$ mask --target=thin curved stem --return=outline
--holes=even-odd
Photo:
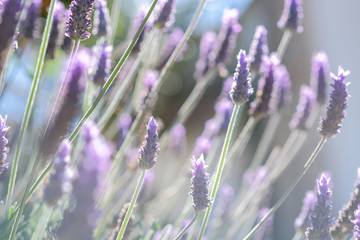
[[[175,240],[177,240],[181,239],[181,238],[183,235],[191,226],[195,221],[197,217],[197,211],[192,219],[181,231],[174,239]]]
[[[126,229],[128,223],[130,218],[135,204],[139,194],[144,181],[147,170],[142,170],[141,175],[138,182],[133,196],[128,209],[125,216],[118,234],[116,240],[120,240],[122,239]]]
[[[256,232],[265,222],[281,205],[285,200],[308,170],[314,161],[327,140],[327,138],[326,137],[322,137],[320,141],[314,151],[311,155],[307,162],[306,162],[302,171],[295,179],[284,194],[282,196],[279,200],[269,211],[253,229],[248,233],[244,239],[245,240],[249,240]]]
[[[278,47],[277,52],[278,57],[280,60],[281,61],[284,55],[285,51],[287,48],[293,35],[292,31],[288,30],[285,30],[285,31],[280,42]]]

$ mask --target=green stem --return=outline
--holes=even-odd
[[[34,103],[36,96],[38,85],[42,70],[49,39],[53,18],[56,0],[51,0],[49,8],[49,13],[46,22],[43,36],[40,48],[39,56],[37,62],[35,69],[35,72],[32,83],[29,96],[28,98],[24,116],[22,122],[18,139],[15,151],[15,156],[13,162],[9,183],[6,201],[7,208],[11,203],[16,180],[16,178],[19,162],[23,138],[33,109]]]
[[[326,142],[327,138],[326,137],[322,137],[322,138],[313,152],[307,162],[306,162],[302,171],[296,178],[289,187],[279,200],[269,211],[253,229],[248,233],[244,239],[244,240],[248,240],[252,238],[252,237],[256,232],[265,222],[281,205],[285,200],[308,170],[316,158],[322,148]]]
[[[116,34],[117,28],[119,20],[121,3],[121,0],[116,0],[112,2],[114,3],[113,4],[111,14],[111,20],[112,30],[109,35],[108,33],[107,39],[110,45],[114,45],[113,44]]]
[[[235,105],[232,114],[230,121],[225,138],[224,144],[222,150],[220,157],[219,163],[218,165],[214,183],[211,190],[210,199],[212,199],[207,209],[203,219],[201,230],[199,235],[198,240],[201,240],[204,234],[210,215],[212,208],[219,186],[222,173],[224,168],[227,155],[231,140],[235,124],[235,120],[238,114],[240,109],[240,105]]]
[[[141,175],[138,182],[133,196],[128,209],[125,216],[124,221],[123,221],[117,237],[116,240],[120,240],[122,239],[126,229],[128,223],[132,213],[134,206],[136,202],[142,186],[144,181],[144,180],[147,170],[142,170]]]
[[[52,214],[53,210],[53,208],[45,205],[43,211],[43,212],[38,223],[32,236],[31,240],[36,240],[43,239],[44,233],[45,233],[48,222]]]
[[[175,238],[174,240],[178,240],[181,239],[181,238],[183,235],[191,226],[195,221],[197,217],[197,211],[192,219],[182,230]]]
[[[293,35],[292,31],[288,30],[285,30],[285,31],[280,42],[278,47],[277,52],[278,57],[280,60],[281,61],[284,55],[285,51],[286,50],[289,43]]]

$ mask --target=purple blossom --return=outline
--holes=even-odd
[[[360,240],[360,205],[359,205],[357,210],[354,213],[355,219],[353,220],[354,228],[354,235],[356,239],[356,240]]]
[[[26,17],[21,21],[20,26],[22,35],[26,38],[32,39],[33,37],[34,39],[34,32],[38,18],[39,18],[41,13],[41,9],[42,1],[40,0],[33,0],[27,9]]]
[[[302,21],[303,19],[303,15],[302,0],[285,0],[285,3],[283,11],[280,19],[277,24],[280,29],[287,29],[300,33],[303,31]]]
[[[305,196],[303,200],[303,205],[300,213],[298,217],[295,219],[294,226],[297,231],[301,231],[304,235],[305,233],[307,228],[310,227],[311,222],[310,221],[311,212],[313,211],[316,199],[315,194],[313,191],[308,191]]]
[[[138,163],[140,168],[144,170],[148,170],[152,168],[156,164],[157,158],[157,152],[160,150],[158,141],[157,124],[154,118],[152,117],[151,116],[147,125],[147,135],[145,136],[145,140],[139,150],[139,154]]]
[[[313,58],[312,63],[312,67],[310,85],[313,89],[316,94],[316,100],[320,105],[324,105],[327,101],[327,90],[329,71],[329,66],[328,59],[327,55],[323,52],[321,52],[316,54]]]
[[[280,65],[276,67],[275,72],[275,78],[277,79],[275,83],[274,101],[272,101],[272,104],[274,104],[273,109],[275,109],[275,108],[280,111],[291,102],[291,82],[289,74],[286,67],[284,65]]]
[[[48,46],[46,54],[47,58],[54,59],[55,57],[55,52],[57,47],[61,45],[63,40],[64,40],[63,35],[64,28],[63,23],[65,20],[65,8],[63,3],[59,1],[58,0],[55,4],[54,16],[53,19],[52,26],[50,34]]]
[[[250,46],[248,57],[251,71],[255,74],[259,74],[262,63],[262,60],[263,56],[267,56],[269,53],[267,39],[267,31],[265,27],[261,25],[257,26],[252,42]]]
[[[183,153],[186,147],[186,129],[181,123],[175,125],[171,128],[169,142],[168,146],[173,152],[174,153],[178,155]]]
[[[209,56],[216,40],[216,33],[211,31],[210,32],[206,32],[202,37],[200,42],[199,51],[199,57],[196,63],[194,77],[197,80],[201,79],[206,73],[208,71],[209,67]]]
[[[158,79],[158,72],[151,70],[147,70],[145,74],[145,76],[143,80],[144,86],[144,90],[143,88],[141,95],[141,103],[145,103],[146,100],[149,94],[155,85]]]
[[[237,23],[238,19],[238,11],[235,9],[225,9],[223,15],[222,21],[222,25],[212,52],[209,57],[211,62],[213,66],[217,65],[221,63],[227,63],[232,52],[236,44],[236,39],[238,34],[242,29],[241,25]]]
[[[303,131],[308,130],[310,126],[309,119],[313,111],[315,103],[315,96],[313,91],[310,87],[302,85],[304,86],[301,87],[299,101],[296,110],[296,112],[294,113],[292,121],[290,123],[290,128],[295,128]]]
[[[107,7],[107,1],[105,0],[97,0],[96,5],[96,9],[94,15],[94,26],[92,30],[93,35],[97,37],[107,36],[109,33],[110,35],[111,27],[109,11]]]
[[[148,21],[147,21],[135,44],[133,48],[132,53],[133,54],[140,52],[141,48],[141,44],[142,44],[145,38],[146,33],[147,34],[151,27],[151,23]],[[137,31],[140,27],[142,23],[145,18],[146,14],[147,13],[145,9],[142,9],[136,18],[133,25],[132,30],[132,34],[129,36],[135,36],[135,35]]]
[[[327,138],[333,137],[335,135],[340,132],[339,130],[341,126],[342,121],[345,116],[345,110],[347,106],[347,102],[349,97],[347,90],[347,85],[344,81],[347,76],[349,75],[350,71],[345,71],[339,66],[338,76],[331,73],[330,77],[335,81],[331,85],[334,89],[330,96],[330,102],[327,109],[327,113],[326,118],[321,118],[320,122],[320,126],[318,129],[321,135]]]
[[[219,134],[221,127],[221,123],[222,119],[218,119],[222,117],[215,114],[215,116],[205,122],[205,125],[202,133],[202,137],[201,137],[196,140],[195,146],[196,152],[194,149],[194,155],[199,157],[201,153],[207,154],[210,149],[211,145],[211,141],[215,136]],[[207,143],[208,141],[210,144],[209,146]],[[199,139],[203,137],[203,139]]]
[[[5,136],[9,128],[6,124],[7,116],[6,116],[3,118],[0,114],[0,174],[6,169],[8,168],[8,163],[5,162],[7,157],[7,148],[6,146],[8,142],[7,138]]]
[[[72,146],[66,139],[61,144],[58,151],[58,155],[54,163],[51,173],[49,181],[45,187],[43,195],[43,198],[46,204],[50,206],[56,206],[63,195],[71,192],[72,187],[71,183],[72,179],[72,173],[68,167],[70,160],[69,154],[70,154]]]
[[[270,57],[264,56],[264,64],[265,72],[259,80],[258,87],[256,94],[256,99],[251,103],[251,107],[248,113],[254,117],[254,118],[258,119],[262,118],[271,114],[274,109],[271,109],[271,103],[270,105],[271,100],[274,96],[273,92],[276,78],[275,74],[275,70],[279,63],[278,57],[274,53]]]
[[[231,100],[229,92],[231,91],[232,87],[232,86],[234,82],[233,76],[230,76],[224,80],[223,83],[221,92],[219,96],[219,99],[226,98],[230,99]]]
[[[207,137],[203,136],[201,136],[196,139],[196,140],[193,152],[193,155],[197,158],[201,156],[201,154],[207,155],[210,150],[212,144],[211,140]]]
[[[169,28],[173,24],[175,20],[176,2],[175,0],[160,0],[158,3],[156,10],[155,17],[156,15],[156,20],[154,21],[154,25],[161,29],[165,28],[165,29]]]
[[[85,40],[89,38],[91,34],[90,35],[89,31],[92,26],[91,20],[90,13],[94,11],[93,7],[95,2],[95,0],[73,0],[70,5],[70,12],[69,19],[67,22],[67,27],[65,32],[65,36],[69,37],[74,40],[81,40],[79,41]]]
[[[125,139],[126,136],[131,126],[132,122],[131,115],[126,112],[123,112],[119,118],[118,123],[119,132],[118,135],[118,146],[120,147]]]
[[[254,236],[253,240],[268,240],[272,239],[273,224],[274,216],[275,215],[271,215],[265,222],[258,230]],[[264,216],[268,213],[270,209],[266,208],[262,208],[259,212],[258,221],[261,221]]]
[[[219,218],[223,220],[229,217],[232,203],[234,202],[234,190],[230,185],[226,184],[222,186],[219,193],[219,198],[217,202],[217,206],[215,211],[215,215]]]
[[[93,79],[94,83],[100,86],[103,86],[110,73],[111,67],[111,54],[113,47],[105,43],[101,46],[100,55],[98,59],[97,58],[96,70]]]
[[[194,168],[192,171],[193,176],[191,180],[192,181],[192,185],[190,195],[192,195],[193,199],[193,204],[194,210],[198,212],[204,210],[209,206],[210,200],[208,195],[209,191],[209,184],[210,182],[209,175],[206,171],[206,167],[204,161],[204,157],[205,156],[201,155],[200,156],[197,160],[194,156],[192,159],[192,163]]]
[[[237,58],[238,62],[233,78],[234,79],[230,93],[230,96],[234,104],[238,104],[239,105],[244,103],[248,101],[254,90],[253,89],[251,85],[251,79],[249,70],[248,65],[248,60],[246,57],[246,53],[244,50],[240,50],[240,51]]]
[[[330,179],[323,173],[317,181],[317,185],[318,189],[316,196],[317,198],[315,203],[314,208],[310,216],[310,221],[311,223],[306,232],[306,236],[308,240],[332,240],[330,233],[330,228],[333,223],[333,218],[331,217],[332,205],[331,197],[332,195],[332,191],[330,187]]]
[[[215,105],[215,109],[216,115],[214,116],[218,119],[217,123],[219,126],[219,131],[226,131],[228,127],[230,120],[233,108],[233,103],[227,98],[222,98],[224,99],[220,99]]]

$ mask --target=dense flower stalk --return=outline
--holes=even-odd
[[[108,239],[111,240],[116,240],[122,224],[124,220],[126,214],[128,210],[130,204],[129,203],[125,203],[119,214],[117,218],[117,222],[116,226],[113,231],[112,236]],[[134,218],[132,215],[129,220],[128,224],[125,230],[125,232],[123,236],[123,239],[127,239],[132,229],[132,223],[134,219]]]
[[[118,146],[120,147],[125,139],[126,136],[131,126],[132,122],[131,115],[126,112],[123,112],[119,118],[118,123],[119,132],[118,135]]]
[[[93,35],[99,38],[99,37],[108,36],[111,30],[111,26],[110,19],[109,11],[107,7],[107,1],[105,0],[97,0],[96,3],[96,9],[94,15],[94,26],[92,30]]]
[[[34,32],[36,27],[37,21],[40,16],[41,12],[41,8],[42,2],[41,0],[33,0],[27,9],[26,17],[20,22],[21,33],[25,38],[29,38],[30,39],[34,38]]]
[[[276,68],[279,63],[279,61],[276,55],[274,53],[269,57],[264,58],[265,71],[263,75],[259,80],[258,87],[256,94],[256,99],[252,102],[251,107],[248,113],[254,117],[254,118],[258,119],[269,115],[275,109],[271,109],[271,103],[270,105],[271,100],[274,96],[273,92],[276,78],[275,71]]]
[[[360,204],[355,212],[354,211],[355,219],[353,220],[354,228],[354,235],[356,239],[356,240],[360,240]]]
[[[249,70],[248,65],[248,60],[246,57],[246,53],[244,50],[240,50],[240,51],[237,58],[238,60],[237,66],[233,77],[234,81],[230,92],[230,96],[234,104],[238,104],[239,105],[244,103],[248,101],[254,90],[253,89],[251,85],[251,79]]]
[[[143,81],[144,87],[143,91],[141,93],[141,103],[145,103],[146,100],[153,87],[154,87],[158,79],[158,73],[155,71],[151,70],[147,70],[144,77]]]
[[[316,199],[315,193],[312,191],[308,191],[305,196],[303,200],[303,205],[300,213],[298,217],[295,219],[294,226],[296,230],[296,231],[300,231],[303,234],[305,234],[307,228],[310,227],[311,222],[310,220],[311,212],[313,211]]]
[[[158,6],[156,14],[156,20],[154,21],[154,25],[161,29],[163,28],[167,29],[168,28],[173,24],[175,20],[176,2],[175,0],[161,0],[158,2]]]
[[[190,194],[192,195],[193,199],[193,204],[194,210],[198,212],[204,210],[209,207],[210,200],[209,197],[209,184],[210,182],[209,175],[206,171],[206,167],[204,161],[204,156],[202,155],[197,159],[193,156],[192,163],[194,168],[192,171],[193,176],[191,180],[192,181],[192,185]]]
[[[254,74],[259,74],[262,63],[262,60],[263,56],[267,56],[269,54],[267,38],[267,31],[265,27],[261,25],[257,26],[253,39],[251,43],[248,56],[251,70]]]
[[[194,158],[199,158],[203,153],[205,156],[209,153],[212,143],[211,139],[209,137],[205,136],[201,135],[203,136],[200,136],[196,139],[194,148],[192,154],[196,157]]]
[[[218,125],[219,127],[218,131],[226,131],[228,127],[233,109],[233,105],[232,101],[227,98],[223,98],[216,102],[215,107],[215,113],[214,120],[217,126]],[[217,134],[215,134],[210,137],[213,137]]]
[[[151,116],[147,125],[147,134],[141,148],[139,150],[139,154],[138,163],[140,168],[144,170],[147,170],[152,168],[156,164],[157,158],[157,152],[160,150],[158,141],[157,124],[154,118],[152,117]]]
[[[100,86],[103,86],[110,73],[111,67],[111,54],[113,47],[105,43],[100,47],[100,55],[97,60],[96,69],[93,79],[94,83]]]
[[[241,25],[237,23],[238,19],[238,11],[235,9],[226,9],[223,14],[222,25],[215,44],[213,50],[210,55],[210,60],[213,66],[217,65],[221,63],[227,63],[232,52],[236,44],[236,39],[238,34],[242,29]]]
[[[296,128],[296,129],[305,131],[306,129],[307,131],[310,126],[309,119],[311,115],[314,108],[315,102],[315,96],[313,91],[310,87],[302,85],[300,92],[300,95],[298,104],[296,108],[296,112],[294,113],[292,121],[290,123],[290,128]]]
[[[0,114],[0,175],[7,167],[8,169],[8,163],[6,163],[7,153],[7,148],[6,146],[8,142],[7,138],[5,136],[9,128],[6,124],[7,116],[6,116],[3,118]]]
[[[283,65],[279,65],[275,70],[275,77],[277,80],[275,83],[275,98],[273,102],[271,103],[275,105],[270,108],[276,109],[279,111],[283,110],[291,101],[292,96],[291,93],[291,82],[289,74],[286,67]]]
[[[259,227],[259,229],[254,236],[253,240],[268,240],[272,239],[273,223],[274,217],[272,214],[266,221],[260,229]],[[261,208],[259,212],[258,221],[259,221],[268,213],[269,209],[267,208]]]
[[[199,57],[196,63],[196,66],[194,76],[195,79],[198,80],[205,75],[209,68],[209,56],[216,40],[216,33],[211,31],[207,32],[202,36],[199,47]]]
[[[64,30],[64,23],[65,17],[64,12],[65,14],[65,8],[63,3],[59,1],[56,2],[56,3],[52,25],[46,55],[48,58],[53,59],[55,58],[55,52],[58,46],[59,46],[63,43],[64,37],[63,38]]]
[[[357,180],[355,184],[355,188],[353,192],[351,194],[349,202],[339,211],[339,216],[336,221],[336,222],[331,228],[331,234],[334,240],[340,240],[344,239],[351,234],[354,228],[354,224],[352,221],[355,217],[354,213],[357,209],[359,204],[360,204],[360,167],[357,172]]]
[[[168,146],[171,151],[177,155],[182,154],[184,151],[186,147],[186,129],[181,123],[174,125],[171,129],[170,135],[169,142]]]
[[[58,240],[73,239],[92,239],[93,231],[96,226],[96,221],[99,215],[99,211],[95,209],[95,198],[100,189],[104,187],[104,183],[105,177],[110,165],[110,158],[112,154],[112,149],[110,146],[100,134],[100,131],[93,121],[88,121],[84,127],[83,134],[85,142],[85,146],[80,155],[78,171],[78,177],[74,180],[73,187],[73,198],[76,204],[73,210],[64,214],[64,218],[60,227],[57,232]]]
[[[307,229],[306,234],[307,240],[331,240],[330,229],[331,225],[333,224],[333,220],[331,216],[332,204],[331,198],[332,192],[330,185],[330,179],[323,173],[318,181],[317,179],[317,184],[318,190],[316,196],[317,198],[315,203],[314,208],[310,216],[311,225]]]
[[[70,13],[69,18],[67,22],[67,27],[65,33],[66,36],[71,38],[72,39],[77,41],[80,40],[85,40],[89,38],[91,34],[90,35],[89,31],[92,26],[91,20],[90,13],[94,11],[93,7],[95,2],[95,0],[73,0],[70,5]]]
[[[285,0],[285,3],[283,11],[280,19],[277,24],[280,29],[288,29],[295,32],[300,33],[303,31],[302,21],[303,19],[303,15],[302,0]]]
[[[341,126],[342,121],[345,116],[345,110],[347,106],[347,102],[349,97],[347,90],[347,85],[344,81],[347,76],[349,75],[350,71],[345,71],[339,66],[338,76],[331,74],[331,78],[335,81],[331,85],[334,89],[330,96],[330,102],[327,109],[327,113],[326,118],[321,118],[320,122],[320,126],[318,130],[322,136],[329,138],[335,135],[340,132],[339,130]]]
[[[139,37],[132,51],[132,54],[135,54],[141,51],[141,46],[144,40],[146,35],[149,31],[151,28],[151,22],[147,21],[145,25],[143,30],[139,36]],[[136,33],[145,18],[146,14],[146,10],[142,9],[136,18],[133,24],[132,31],[130,36],[135,36]]]
[[[327,100],[327,90],[329,71],[329,66],[328,59],[327,55],[323,52],[321,52],[316,54],[313,58],[312,63],[312,67],[310,85],[313,89],[316,94],[316,100],[318,104],[322,105],[326,104]]]
[[[67,193],[71,192],[71,187],[72,173],[68,167],[70,160],[69,154],[70,154],[72,146],[66,139],[61,144],[59,148],[58,155],[54,163],[52,171],[50,177],[49,181],[45,187],[43,195],[43,198],[46,204],[50,206],[56,206],[63,195]]]
[[[220,220],[222,222],[228,218],[230,216],[231,206],[234,201],[234,189],[229,185],[224,185],[220,190],[219,195],[219,199],[217,203],[217,206],[215,210],[215,214],[219,221]]]

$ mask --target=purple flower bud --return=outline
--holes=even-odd
[[[78,176],[73,183],[73,198],[76,204],[73,211],[64,213],[64,218],[60,227],[57,232],[58,240],[73,239],[92,239],[93,232],[96,226],[96,222],[99,216],[99,212],[95,207],[95,197],[104,186],[104,180],[110,166],[110,158],[113,151],[111,147],[100,134],[95,135],[101,131],[97,130],[92,130],[88,128],[98,128],[93,122],[88,120],[84,126],[84,131],[87,137],[85,145],[80,155],[78,171]],[[94,135],[89,135],[88,133],[92,133]]]
[[[253,89],[251,85],[251,79],[249,70],[248,65],[248,61],[246,57],[246,53],[244,50],[240,50],[240,51],[237,58],[238,59],[238,63],[233,77],[234,81],[232,85],[232,88],[230,92],[230,96],[234,104],[238,104],[239,105],[244,103],[248,101],[254,90]]]
[[[216,114],[214,117],[206,121],[204,129],[202,133],[202,137],[201,137],[196,140],[194,154],[192,155],[198,156],[202,153],[207,154],[210,149],[211,145],[211,141],[215,136],[219,134],[221,126],[219,125],[221,125],[220,121],[222,121]]]
[[[89,38],[91,34],[89,32],[90,28],[92,27],[90,13],[94,11],[93,7],[95,2],[95,0],[73,0],[70,5],[70,14],[69,19],[67,22],[67,27],[65,32],[65,36],[69,37],[74,40],[81,40],[79,41],[85,40]]]
[[[136,54],[136,53],[140,52],[142,43],[144,41],[145,37],[146,33],[147,34],[151,27],[151,23],[148,21],[147,21],[141,33],[140,34],[138,39],[132,50],[132,54]],[[139,14],[136,18],[134,22],[132,30],[132,34],[129,36],[135,36],[135,35],[137,31],[140,27],[142,23],[145,18],[147,11],[144,9],[142,9]]]
[[[225,98],[224,98],[220,100],[215,104],[215,112],[216,112],[215,116],[218,120],[219,119],[217,124],[219,125],[219,131],[226,131],[228,127],[230,120],[233,108],[233,104],[229,99]]]
[[[310,240],[320,240],[318,239],[327,240],[331,240],[330,228],[333,223],[333,218],[331,217],[332,203],[331,199],[332,193],[330,186],[330,179],[323,173],[317,181],[317,185],[318,189],[316,203],[315,201],[314,209],[310,216],[311,225],[307,229],[306,233],[306,237]]]
[[[355,184],[355,188],[353,192],[351,194],[349,202],[339,211],[339,216],[336,221],[336,225],[335,223],[331,228],[331,234],[334,239],[334,240],[343,239],[344,239],[352,233],[354,228],[354,224],[352,221],[355,217],[354,213],[357,209],[359,204],[360,204],[360,167],[357,171],[357,180]]]
[[[272,239],[273,224],[274,216],[275,215],[271,215],[265,222],[258,230],[254,236],[253,240],[268,240]],[[268,213],[270,209],[267,208],[263,208],[259,210],[258,222],[259,221]]]
[[[345,116],[345,110],[347,106],[347,102],[349,97],[347,90],[347,85],[344,81],[347,76],[349,75],[350,71],[345,71],[339,66],[338,76],[331,73],[330,77],[335,81],[331,85],[334,89],[330,96],[330,102],[327,109],[327,113],[326,118],[321,118],[320,122],[320,126],[318,130],[322,136],[329,138],[340,132],[339,130],[341,126],[342,121]]]
[[[231,91],[233,83],[234,83],[234,81],[233,77],[229,76],[231,77],[226,78],[223,82],[223,84],[221,92],[219,96],[219,99],[223,98],[227,98],[231,100],[229,92]]]
[[[54,59],[55,57],[55,52],[57,47],[61,45],[63,40],[64,40],[63,33],[64,29],[63,22],[65,21],[65,17],[64,12],[65,14],[65,8],[62,2],[58,1],[57,0],[55,7],[54,14],[51,31],[50,34],[48,46],[46,54],[47,58]]]
[[[192,195],[193,199],[193,204],[194,210],[198,212],[204,210],[208,207],[210,202],[209,195],[209,184],[210,182],[209,175],[206,171],[206,167],[204,161],[204,157],[202,154],[197,160],[194,156],[192,159],[192,163],[194,168],[192,171],[193,176],[191,180],[192,181],[192,185],[190,195]]]
[[[203,136],[201,136],[196,139],[195,146],[193,151],[193,155],[197,158],[200,157],[201,154],[204,154],[206,156],[210,150],[212,144],[211,140],[207,137]]]
[[[307,191],[305,197],[303,200],[303,205],[300,213],[298,217],[295,219],[294,226],[297,232],[298,231],[299,231],[305,234],[307,228],[310,227],[311,222],[310,221],[310,216],[312,211],[313,211],[316,199],[315,194],[313,191]]]
[[[85,89],[86,84],[83,78],[88,65],[89,54],[85,51],[79,51],[73,65],[68,78],[64,80],[65,87],[63,93],[63,100],[57,110],[49,127],[46,132],[41,145],[41,150],[43,154],[43,158],[46,159],[54,153],[56,152],[60,143],[64,137],[68,132],[71,123],[77,116],[80,112],[81,106],[82,95]]]
[[[206,32],[202,37],[200,42],[199,51],[199,57],[196,63],[194,77],[197,81],[205,75],[209,68],[209,56],[216,40],[216,36],[215,32],[209,31],[211,32]]]
[[[125,139],[128,132],[131,126],[132,122],[131,115],[126,112],[123,112],[119,118],[118,123],[119,132],[118,135],[118,146],[120,147]]]
[[[144,170],[148,170],[152,168],[156,164],[157,158],[157,152],[160,150],[158,141],[157,124],[154,118],[152,117],[151,116],[147,125],[147,135],[145,136],[145,140],[139,150],[139,154],[138,163],[140,168]]]
[[[144,88],[141,93],[141,103],[145,103],[146,100],[153,87],[154,87],[158,79],[158,72],[151,70],[147,70],[145,74],[145,76],[143,80],[144,86]]]
[[[289,74],[285,66],[283,65],[279,65],[275,70],[275,78],[277,79],[275,83],[275,98],[273,102],[274,106],[271,108],[275,109],[275,108],[281,111],[284,107],[288,105],[291,100],[291,82]]]
[[[45,187],[43,195],[43,198],[46,204],[50,206],[56,206],[63,195],[71,192],[72,187],[71,183],[72,179],[72,173],[68,167],[70,160],[69,154],[70,154],[72,146],[66,139],[61,144],[58,151],[58,156],[54,162],[49,181]]]
[[[302,0],[285,0],[285,3],[283,11],[280,19],[277,24],[280,29],[288,29],[295,32],[300,33],[303,31],[302,21],[303,17],[303,15]]]
[[[310,87],[302,85],[304,86],[301,87],[299,101],[296,110],[296,112],[294,113],[292,121],[290,123],[290,128],[294,129],[294,128],[305,131],[309,129],[309,119],[311,115],[314,108],[315,102],[315,96],[313,91]]]
[[[356,239],[356,240],[360,240],[360,205],[359,205],[357,210],[354,213],[355,219],[353,220],[354,228],[354,235]]]
[[[251,107],[248,113],[254,117],[254,118],[259,119],[263,117],[268,116],[275,109],[271,109],[270,101],[274,96],[273,92],[275,81],[275,70],[279,62],[278,58],[274,53],[270,57],[264,56],[264,64],[265,72],[259,80],[258,87],[256,94],[256,99],[251,103]]]
[[[21,21],[20,26],[22,35],[26,38],[32,39],[33,37],[34,39],[34,32],[38,18],[39,18],[41,13],[41,9],[42,1],[40,0],[33,0],[29,6],[27,10],[26,17]]]
[[[212,52],[210,55],[210,60],[213,66],[217,65],[220,63],[227,63],[232,52],[236,44],[236,39],[238,34],[242,29],[241,25],[237,23],[238,19],[238,11],[235,9],[225,9],[223,14],[222,25]]]
[[[324,52],[320,52],[313,57],[312,66],[310,85],[313,89],[316,94],[316,100],[320,105],[324,105],[327,101],[327,88],[329,72],[329,65],[327,56]]]
[[[154,25],[161,29],[164,28],[168,28],[174,23],[175,17],[174,17],[176,9],[175,10],[176,2],[175,0],[160,0],[158,3],[155,16],[156,16],[156,21],[155,19]]]
[[[168,146],[172,151],[174,153],[178,155],[182,154],[185,151],[186,147],[186,128],[181,124],[175,124],[171,129],[169,141]]]
[[[105,0],[97,0],[96,5],[96,9],[94,15],[94,26],[92,30],[93,35],[99,38],[99,37],[106,36],[110,33],[111,29],[110,24],[111,26],[110,20],[109,11],[107,7],[107,1]]]
[[[108,45],[105,43],[101,46],[100,55],[97,61],[97,68],[93,78],[94,83],[100,86],[104,84],[110,73],[111,67],[111,58],[112,46]]]
[[[223,220],[227,219],[230,215],[231,206],[234,200],[234,189],[229,185],[226,184],[222,186],[219,193],[219,198],[217,202],[217,206],[215,210],[215,215],[219,218]]]
[[[252,42],[250,46],[248,57],[251,71],[255,74],[259,74],[262,63],[262,60],[263,56],[267,56],[269,53],[267,39],[267,31],[265,27],[261,25],[257,26]]]
[[[5,161],[7,157],[7,148],[6,146],[8,142],[7,138],[5,136],[9,128],[6,124],[7,116],[6,116],[3,118],[0,114],[0,174],[6,169],[8,168],[8,163],[5,162]]]

